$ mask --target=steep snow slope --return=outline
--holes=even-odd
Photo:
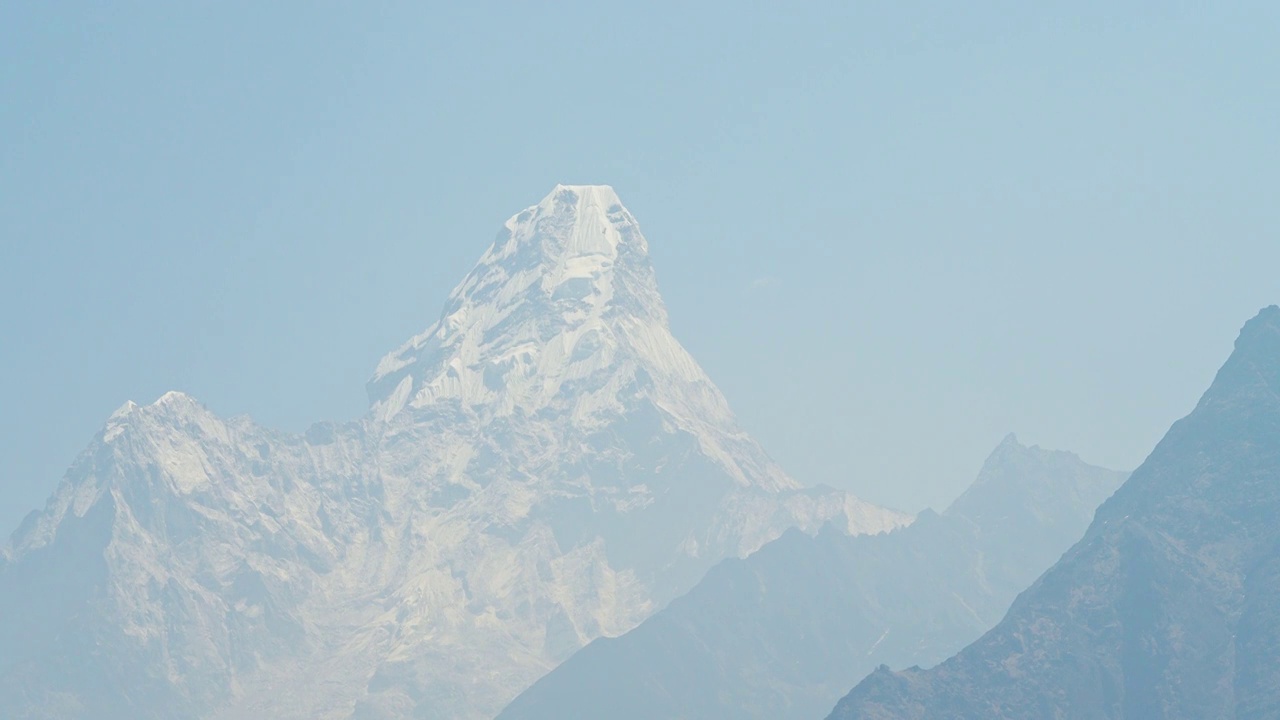
[[[831,520],[850,533],[885,531],[910,519],[830,489],[801,489],[736,423],[723,397],[670,333],[640,228],[609,187],[557,187],[545,200],[510,219],[480,262],[451,295],[437,324],[382,360],[370,384],[371,412],[354,424],[318,424],[301,437],[273,432],[242,418],[222,421],[188,397],[172,392],[150,406],[123,406],[73,467],[43,512],[31,515],[0,553],[0,716],[66,718],[488,718],[543,673],[596,636],[622,634],[691,585],[718,559],[747,554],[792,526],[812,532]]]

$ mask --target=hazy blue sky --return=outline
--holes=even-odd
[[[299,431],[314,420],[355,418],[365,408],[363,385],[381,355],[435,320],[447,292],[471,267],[508,216],[540,199],[556,183],[612,183],[644,228],[676,333],[722,388],[744,423],[797,479],[849,487],[869,498],[910,510],[946,504],[970,479],[1005,432],[1118,468],[1134,467],[1207,385],[1243,322],[1280,295],[1280,3],[1060,3],[816,2],[802,4],[721,2],[357,4],[7,2],[0,8],[0,524],[6,533],[43,500],[115,406],[181,388],[222,414],[248,413],[268,425]]]

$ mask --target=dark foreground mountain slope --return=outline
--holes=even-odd
[[[594,641],[516,699],[500,716],[504,720],[571,718],[652,719],[821,717],[850,685],[880,663],[928,663],[940,661],[996,623],[1018,591],[1026,587],[1084,532],[1096,506],[1119,486],[1125,474],[1089,466],[1073,454],[1025,447],[1010,436],[991,455],[973,486],[942,515],[925,511],[912,526],[884,535],[853,538],[833,530],[811,537],[793,531],[746,559],[722,562],[693,590],[623,637]]]
[[[832,719],[971,718],[1151,719],[1162,718],[1280,718],[1280,309],[1272,305],[1244,326],[1234,351],[1191,415],[1177,422],[1128,482],[1102,507],[1084,539],[1013,604],[1006,618],[983,638],[937,668],[894,673],[883,667],[862,682],[837,707]]]

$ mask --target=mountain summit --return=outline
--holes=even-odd
[[[639,227],[608,186],[558,187],[541,202],[511,218],[472,272],[451,293],[438,323],[383,359],[369,385],[370,396],[383,416],[456,398],[469,405],[486,406],[498,415],[543,408],[570,378],[609,366],[624,342],[637,360],[660,368],[674,363],[662,353],[678,347],[665,331],[667,318]],[[654,334],[662,335],[654,348],[631,340]]]
[[[430,414],[444,408],[463,410],[483,421],[555,413],[577,430],[590,431],[605,427],[639,398],[653,405],[666,420],[696,437],[703,450],[740,484],[779,490],[799,487],[738,430],[725,398],[670,332],[667,315],[639,226],[609,186],[558,186],[539,203],[510,218],[472,272],[452,291],[437,324],[383,359],[368,387],[376,418],[391,420],[399,413]]]
[[[271,431],[245,418],[221,419],[189,397],[174,392],[149,405],[123,405],[77,460],[43,511],[28,518],[0,552],[0,717],[66,720],[319,718],[373,720],[414,717],[489,718],[550,668],[594,638],[622,634],[691,586],[722,558],[746,555],[791,528],[877,534],[911,520],[832,489],[800,489],[737,424],[722,395],[672,336],[638,224],[607,186],[558,186],[541,202],[515,215],[449,298],[438,322],[381,361],[369,385],[371,411],[356,423],[318,423],[301,436]]]

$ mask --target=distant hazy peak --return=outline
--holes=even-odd
[[[817,718],[834,705],[849,678],[871,671],[878,662],[934,664],[993,626],[1014,598],[1082,534],[1100,501],[1120,484],[1124,474],[1086,465],[1068,454],[1023,447],[1010,435],[992,455],[1010,455],[989,493],[978,499],[978,512],[947,517],[923,510],[912,526],[878,537],[851,537],[828,523],[814,538],[794,528],[743,561],[724,562],[707,573],[697,587],[628,634],[593,643],[550,672],[499,715],[499,720],[548,720],[607,717],[616,720],[681,717],[689,720]]]
[[[1121,483],[1126,473],[1118,471],[1109,471],[1089,465],[1073,452],[1047,449],[1022,444],[1013,433],[1009,433],[987,458],[974,482],[947,509],[944,514],[963,516],[982,523],[1009,512],[1059,512],[1062,508],[1038,507],[1045,503],[1060,502],[1063,498],[1078,496],[1082,506],[1092,509]],[[1050,488],[1051,483],[1073,483],[1071,488]]]

